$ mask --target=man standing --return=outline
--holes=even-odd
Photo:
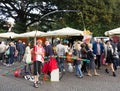
[[[54,56],[53,55],[53,49],[50,43],[48,42],[50,41],[46,41],[45,44],[45,53],[46,57]]]
[[[4,54],[6,50],[6,46],[4,42],[2,42],[4,41],[0,42],[0,58],[1,62],[5,63],[4,62]]]
[[[21,62],[23,58],[24,52],[25,50],[23,44],[21,40],[20,39],[16,45],[16,48],[18,52],[18,59],[17,57],[18,62]]]
[[[64,45],[60,42],[62,41],[58,41],[58,44],[56,46],[56,52],[58,57],[57,61],[58,61],[59,70],[62,71],[62,70],[65,71],[64,62],[64,58],[63,57],[65,54],[65,50]]]
[[[103,45],[100,41],[100,39],[97,39],[96,42],[93,43],[93,52],[96,56],[95,64],[96,64],[98,69],[100,69],[101,65],[100,58],[101,60],[101,56],[102,54],[104,49]]]

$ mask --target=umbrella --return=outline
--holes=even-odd
[[[20,34],[19,35],[18,37],[20,38],[31,37],[41,37],[46,34],[44,33],[46,32],[37,31],[36,30],[34,31],[28,32]]]
[[[20,35],[13,32],[7,32],[5,33],[0,33],[0,38],[15,38],[19,36]]]
[[[106,37],[107,36],[112,35],[120,35],[120,28],[115,28],[117,29],[110,30],[105,32]]]
[[[83,31],[78,30],[68,27],[64,28],[58,30],[50,31],[46,33],[46,36],[78,36],[83,35]]]

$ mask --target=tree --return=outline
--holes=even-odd
[[[9,29],[6,27],[5,26],[6,22],[4,20],[0,19],[0,32],[4,32],[5,31]]]
[[[0,12],[1,15],[5,15],[7,17],[11,17],[15,19],[16,26],[14,27],[20,31],[18,32],[25,32],[27,29],[27,27],[39,21],[40,17],[47,13],[56,9],[57,8],[53,6],[55,5],[53,5],[48,1],[44,0],[47,2],[45,2],[42,0],[0,0],[0,10],[1,14]]]
[[[94,36],[98,36],[103,35],[105,31],[118,27],[119,27],[120,21],[120,9],[119,4],[120,6],[120,1],[118,0],[0,0],[0,14],[3,14],[7,16],[5,17],[11,17],[15,19],[16,23],[15,29],[20,32],[25,32],[27,29],[32,30],[35,28],[44,31],[52,30],[62,28],[67,26],[82,30],[85,28],[93,32]],[[43,18],[41,22],[38,22],[43,15],[55,10],[79,10],[82,12],[66,13],[61,12],[52,14]],[[39,27],[38,25],[40,23]]]

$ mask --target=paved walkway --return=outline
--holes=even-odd
[[[33,87],[33,83],[24,79],[25,78],[17,78],[13,76],[13,73],[9,74],[6,76],[1,76],[1,74],[6,72],[8,70],[13,69],[11,68],[16,67],[21,64],[17,63],[14,66],[10,67],[6,67],[2,65],[0,65],[0,91],[120,91],[120,69],[118,69],[116,73],[117,75],[117,77],[113,77],[111,72],[108,74],[107,75],[104,71],[104,66],[101,70],[97,71],[101,74],[98,78],[98,76],[94,76],[90,77],[86,76],[86,73],[85,76],[81,79],[82,78],[78,78],[73,74],[75,73],[72,73],[66,72],[64,76],[60,82],[52,82],[46,81],[42,83],[44,84],[40,85],[39,84],[39,88],[35,88]]]

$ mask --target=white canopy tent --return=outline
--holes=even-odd
[[[45,36],[81,36],[79,35],[83,36],[83,31],[78,30],[68,27],[64,28],[58,30],[50,31],[45,34]]]
[[[0,33],[0,38],[15,38],[19,36],[20,35],[13,32],[7,32],[5,33]]]
[[[35,30],[35,31],[28,32],[20,34],[19,35],[18,37],[21,38],[34,37],[41,37],[45,35],[45,32],[43,32]]]
[[[112,30],[110,30],[105,32],[104,34],[107,36],[116,35],[120,35],[120,27]]]

